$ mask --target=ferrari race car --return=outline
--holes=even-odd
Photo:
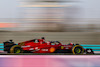
[[[83,53],[90,54],[94,54],[93,50],[91,49],[84,49],[81,45],[77,44],[70,43],[66,45],[61,44],[59,41],[51,41],[45,42],[45,38],[43,37],[40,39],[35,39],[23,42],[19,43],[18,44],[18,45],[13,42],[12,40],[4,42],[4,51],[7,51],[9,53],[31,53],[29,52],[34,53],[66,53],[81,54],[85,54]]]

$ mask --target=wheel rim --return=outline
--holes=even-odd
[[[19,49],[15,49],[15,53],[20,53],[22,51]]]
[[[76,53],[81,53],[81,49],[77,48],[75,49]]]

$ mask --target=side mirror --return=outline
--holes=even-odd
[[[45,39],[43,36],[41,39]]]
[[[12,42],[14,40],[8,40]]]

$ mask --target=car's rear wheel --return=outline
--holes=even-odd
[[[16,46],[12,46],[10,50],[10,53],[23,53],[23,51],[19,45],[14,45]]]
[[[84,52],[84,50],[82,46],[78,45],[77,45],[73,47],[72,52],[74,54],[83,54]]]

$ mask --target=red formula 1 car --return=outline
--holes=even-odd
[[[9,53],[26,53],[30,52],[35,53],[66,53],[81,54],[85,53],[92,54],[93,54],[93,50],[91,49],[85,49],[81,46],[78,44],[76,44],[70,43],[66,45],[62,45],[59,41],[51,41],[45,42],[45,38],[43,37],[40,39],[35,39],[23,42],[19,43],[17,44],[19,45],[14,44],[14,41],[13,43],[11,39],[10,42],[4,42],[4,44],[5,48],[4,46],[5,51],[7,51]]]

